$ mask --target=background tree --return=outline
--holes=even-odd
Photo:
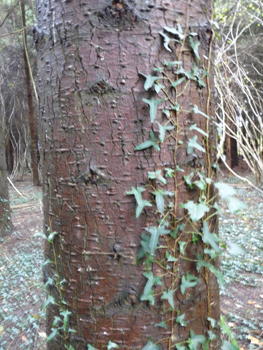
[[[188,205],[209,210],[207,203],[213,206],[214,194],[212,185],[204,183],[204,177],[213,178],[212,165],[215,159],[215,135],[209,116],[213,115],[211,58],[213,37],[209,22],[212,15],[209,1],[176,2],[172,1],[120,1],[58,2],[53,0],[49,2],[38,1],[37,8],[38,25],[35,29],[38,61],[41,129],[41,145],[43,153],[44,212],[45,229],[48,239],[44,254],[54,263],[45,265],[45,278],[50,294],[47,301],[48,348],[54,350],[63,348],[80,349],[107,346],[111,348],[117,345],[126,349],[142,349],[151,336],[153,342],[161,342],[165,349],[184,348],[183,344],[199,344],[213,340],[211,345],[215,350],[220,348],[219,329],[208,340],[212,325],[207,318],[219,319],[219,291],[216,279],[206,266],[212,267],[213,259],[209,259],[197,268],[198,257],[205,246],[201,230],[217,239],[207,231],[216,232],[218,223],[211,211],[205,222],[192,222],[187,212]],[[163,277],[162,268],[148,260],[151,270],[147,276],[145,264],[136,264],[142,234],[145,230],[156,238],[156,230],[166,234],[165,224],[169,227],[170,239],[159,238],[163,248],[157,249],[160,262],[172,252],[181,257],[172,261],[172,274],[167,270]],[[158,202],[157,196],[164,190],[172,194],[168,225],[162,214],[162,207],[157,207],[157,214],[151,205]],[[161,278],[163,285],[171,288],[164,295],[158,287],[151,289]],[[199,199],[200,190],[193,182],[199,178],[203,185],[201,203],[192,204]],[[160,82],[156,88],[162,98],[154,100],[153,81]],[[147,349],[159,349],[158,345],[148,342]],[[149,236],[144,234],[142,239],[148,248]],[[157,229],[156,216],[162,220]],[[152,172],[152,180],[147,180],[148,172]],[[151,285],[149,293],[145,291],[147,283]],[[164,180],[165,168],[168,173],[168,180]],[[170,253],[165,247],[173,244]],[[145,253],[149,260],[154,255]],[[137,209],[133,193],[139,205]]]
[[[216,6],[217,17],[219,26],[216,30],[219,40],[217,44],[216,65],[216,86],[218,93],[218,101],[217,116],[222,124],[223,130],[220,144],[222,145],[226,138],[227,160],[229,168],[235,166],[237,162],[237,152],[242,155],[252,171],[255,175],[257,184],[261,184],[263,172],[262,149],[262,93],[262,65],[261,61],[262,33],[262,1],[236,1],[229,3],[217,1]]]
[[[7,180],[7,174],[6,155],[5,151],[4,142],[0,142],[0,237],[1,237],[11,232],[12,229],[11,214],[9,199],[8,185]],[[0,140],[4,141],[6,137],[5,118],[5,111],[4,100],[2,94],[1,88],[3,83],[3,78],[4,77],[0,76],[0,133]]]
[[[21,12],[20,1],[15,2],[5,2],[1,4],[0,42],[1,52],[1,62],[2,72],[4,79],[2,92],[5,105],[6,117],[6,131],[7,167],[11,177],[21,177],[28,170],[32,171],[34,184],[39,184],[38,173],[38,167],[39,157],[37,147],[37,129],[36,117],[34,113],[34,95],[31,90],[33,80],[35,56],[32,35],[33,37],[32,28],[34,17],[30,2],[23,1],[22,6],[23,17]],[[33,73],[30,78],[29,73],[30,69]],[[33,161],[31,161],[31,149],[32,151]],[[33,145],[31,148],[31,140],[33,140]],[[28,42],[32,44],[27,45]],[[27,28],[26,23],[29,25]]]

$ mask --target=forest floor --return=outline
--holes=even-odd
[[[46,297],[43,291],[42,265],[43,261],[43,239],[35,235],[42,230],[43,217],[41,200],[42,196],[41,188],[32,186],[31,180],[28,176],[22,181],[13,183],[23,196],[22,196],[10,185],[10,198],[13,213],[12,218],[15,229],[12,235],[0,240],[0,350],[44,350],[46,340],[44,311],[40,311]],[[223,241],[236,243],[244,248],[245,253],[238,256],[230,255],[231,251],[226,250],[221,260],[221,268],[226,280],[225,288],[221,290],[221,308],[223,317],[237,340],[241,349],[263,349],[263,210],[263,195],[250,187],[233,176],[228,176],[226,169],[219,177],[221,181],[231,184],[237,190],[237,197],[247,203],[248,209],[235,215],[230,214],[225,203],[221,202],[223,208],[220,218],[220,235]],[[235,171],[249,179],[254,179],[242,160]]]

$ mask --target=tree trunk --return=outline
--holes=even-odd
[[[25,76],[27,96],[28,112],[28,116],[29,128],[31,144],[31,161],[32,165],[33,183],[36,186],[40,186],[41,184],[39,176],[38,166],[39,162],[38,139],[36,121],[34,111],[33,95],[30,76],[28,56],[27,55],[27,46],[26,29],[24,29],[23,34],[23,55],[25,70]],[[21,11],[22,24],[23,28],[26,28],[25,7],[24,0],[20,1]]]
[[[0,91],[0,107],[1,105],[0,112],[0,238],[12,232],[13,226],[11,220],[11,212],[9,200],[8,182],[7,177],[6,153],[5,142],[5,132],[6,134],[5,123],[4,100]]]
[[[63,2],[38,0],[38,26],[35,31],[38,54],[38,70],[41,122],[41,147],[43,154],[44,218],[46,233],[57,231],[53,245],[46,243],[45,255],[56,263],[46,265],[44,272],[46,282],[57,276],[48,290],[60,306],[49,305],[47,311],[48,334],[55,334],[54,317],[66,308],[71,312],[70,327],[77,333],[63,332],[48,342],[48,349],[86,349],[88,343],[99,349],[111,341],[128,350],[141,350],[150,337],[154,343],[160,342],[164,349],[170,349],[180,342],[188,341],[191,329],[195,334],[206,336],[211,327],[207,317],[219,320],[219,292],[216,278],[206,269],[196,270],[196,262],[205,245],[200,239],[192,245],[193,226],[199,232],[201,223],[190,225],[185,211],[179,204],[198,199],[200,190],[187,187],[182,177],[194,171],[193,181],[197,180],[198,173],[204,171],[204,176],[212,177],[211,167],[214,157],[213,147],[216,137],[208,119],[190,110],[196,105],[207,115],[214,114],[211,101],[212,71],[206,66],[211,77],[203,77],[207,84],[201,89],[201,76],[195,76],[198,65],[205,65],[203,55],[211,59],[212,33],[207,17],[211,14],[210,1],[181,2],[177,1],[121,1],[91,0],[87,2],[67,1]],[[164,246],[173,244],[173,252],[182,250],[179,261],[162,277],[162,262],[167,249],[158,249],[159,264],[150,264],[150,271],[162,279],[163,287],[169,286],[173,292],[174,311],[170,309],[168,302],[163,304],[160,286],[154,288],[155,303],[141,300],[147,280],[145,263],[136,264],[142,233],[156,224],[156,209],[146,206],[139,217],[135,219],[136,201],[127,191],[148,185],[142,197],[154,204],[152,189],[176,191],[171,200],[175,208],[168,228],[176,230],[185,221],[186,229],[175,239],[160,238],[160,243]],[[165,60],[174,62],[179,58],[183,62],[185,71],[193,70],[190,80],[181,89],[169,91],[182,107],[178,112],[176,103],[168,100],[158,107],[157,122],[164,123],[160,106],[169,108],[173,117],[168,120],[176,136],[167,136],[157,153],[153,147],[135,152],[134,147],[148,140],[151,129],[158,136],[158,126],[149,120],[149,106],[141,98],[150,100],[154,93],[152,88],[145,92],[145,75],[157,74],[152,70],[161,66]],[[170,47],[163,45],[165,37],[159,33],[166,26],[175,28],[179,23],[185,33],[196,32],[201,44],[201,64],[191,51],[188,38],[186,47],[179,46],[171,34]],[[156,180],[147,180],[148,173],[160,170],[165,174],[165,168],[184,169],[168,179],[164,188]],[[200,279],[199,283],[185,293],[180,286],[182,277],[187,271]],[[198,149],[193,152],[187,148],[187,140],[196,138],[207,149],[206,157]],[[189,132],[189,126],[194,124],[210,133],[208,143],[193,129]],[[180,326],[176,320],[179,314],[184,315],[188,326]],[[218,221],[209,220],[209,230],[216,233]],[[219,349],[220,341],[218,337],[209,347]],[[208,185],[207,198],[213,198],[213,187]],[[163,320],[169,328],[156,327]],[[167,86],[167,77],[160,82]],[[167,74],[175,74],[171,67]],[[157,212],[157,218],[165,218]],[[217,328],[213,333],[220,335]],[[181,73],[175,73],[178,79]]]

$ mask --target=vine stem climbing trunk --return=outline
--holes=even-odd
[[[26,26],[25,7],[24,0],[21,0],[20,3],[21,15],[23,31],[23,55],[25,71],[25,78],[27,95],[28,113],[29,130],[30,134],[31,144],[31,159],[32,165],[33,183],[36,187],[41,185],[38,168],[39,161],[38,140],[37,125],[34,110],[33,93],[31,83],[31,78],[34,79],[30,75],[30,64],[27,47]]]
[[[206,118],[196,112],[190,113],[194,106],[208,114],[213,114],[212,94],[213,84],[211,69],[201,89],[202,66],[206,67],[203,55],[211,61],[212,31],[210,27],[211,5],[207,0],[195,0],[187,2],[153,0],[75,1],[39,0],[37,6],[38,25],[35,29],[38,54],[38,72],[41,125],[41,147],[43,154],[44,220],[46,233],[57,232],[52,245],[47,242],[44,255],[56,263],[45,265],[44,272],[49,292],[56,302],[47,305],[47,333],[55,335],[48,343],[48,349],[86,349],[88,344],[98,349],[112,342],[127,350],[141,350],[150,337],[156,345],[148,349],[157,350],[160,344],[166,349],[172,349],[177,344],[186,342],[194,334],[206,336],[211,328],[207,318],[219,319],[219,292],[216,278],[206,269],[196,270],[197,257],[205,246],[201,239],[193,245],[189,235],[180,234],[171,251],[177,255],[180,243],[186,255],[180,254],[180,264],[175,263],[170,275],[163,262],[165,245],[172,243],[160,238],[164,248],[159,250],[160,263],[151,268],[155,276],[162,276],[162,267],[167,271],[163,284],[173,295],[174,311],[170,310],[168,303],[162,304],[160,285],[155,288],[156,303],[141,299],[147,279],[146,265],[142,263],[137,266],[137,259],[142,233],[156,222],[156,211],[150,207],[144,208],[139,218],[135,218],[136,200],[127,192],[150,185],[155,189],[159,182],[147,180],[148,172],[160,170],[164,177],[165,168],[173,169],[176,175],[167,180],[167,189],[176,193],[172,202],[174,210],[170,229],[174,229],[187,219],[186,212],[179,204],[198,199],[200,190],[188,188],[183,179],[193,171],[211,175],[211,165],[215,156],[211,146],[216,138]],[[161,101],[171,110],[172,116],[168,121],[174,128],[160,146],[151,141],[161,152],[155,153],[153,146],[138,153],[134,147],[150,139],[154,140],[158,131],[149,118],[149,105],[154,95],[154,88],[145,88],[145,78],[157,71],[164,61],[178,61],[182,64],[190,79],[186,82],[171,67],[161,84],[168,85],[171,73],[187,83],[183,87],[171,88]],[[180,25],[184,32],[200,38],[200,63],[188,47],[181,46],[171,32],[159,33],[166,27],[175,28]],[[190,136],[205,144],[208,154],[204,157],[198,149],[192,154],[187,153],[187,141]],[[185,292],[180,286],[181,277],[188,272],[198,277],[200,282]],[[52,323],[62,315],[66,307],[70,313],[69,326],[74,332],[59,329]],[[196,123],[211,139],[211,144],[193,129],[189,132],[189,126]],[[158,103],[156,121],[163,123],[164,115]],[[143,198],[154,203],[150,188],[146,188]],[[209,230],[217,231],[217,220],[209,220]],[[183,326],[176,318],[184,314],[188,324]],[[213,349],[220,349],[219,337],[210,344]],[[201,226],[187,224],[187,230],[201,230]],[[165,319],[168,327],[155,327]],[[213,197],[213,189],[209,187],[208,196]],[[177,101],[181,104],[180,111],[176,109]],[[175,172],[178,167],[185,172]],[[55,280],[50,286],[50,277]]]

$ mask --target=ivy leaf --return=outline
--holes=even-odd
[[[161,299],[165,299],[168,300],[169,303],[173,310],[174,308],[174,304],[173,295],[174,291],[172,290],[167,291],[169,292],[164,291],[161,297]]]
[[[143,73],[139,72],[139,74],[146,78],[144,85],[144,89],[147,91],[147,90],[152,87],[156,80],[160,80],[161,78],[162,77],[158,77],[149,75],[144,75]]]
[[[164,204],[163,191],[161,190],[157,190],[159,191],[154,191],[152,192],[155,196],[156,205],[159,212],[160,211],[163,215],[164,213]]]
[[[167,324],[163,321],[157,324],[155,324],[155,327],[160,327],[165,329],[169,329],[168,328]]]
[[[175,170],[177,171],[184,172],[183,168],[182,170],[177,164],[177,166]]]
[[[166,250],[165,256],[167,260],[167,262],[177,262],[178,260],[178,259],[169,254],[168,250],[167,252]]]
[[[177,111],[179,111],[181,107],[180,107],[179,103],[175,102],[174,105],[170,105],[171,109]]]
[[[116,343],[109,341],[107,345],[107,350],[113,349],[114,348],[118,348],[119,347]]]
[[[179,246],[180,253],[184,255],[185,253],[185,246],[187,242],[184,242],[180,241],[178,242]]]
[[[200,44],[200,42],[199,41],[195,41],[193,38],[193,37],[190,36],[189,38],[191,47],[195,55],[198,59],[200,62],[200,57],[198,52],[198,48]]]
[[[212,340],[218,339],[217,338],[217,337],[212,331],[208,330],[209,339]]]
[[[53,296],[49,295],[47,299],[44,303],[42,307],[41,306],[41,310],[42,310],[48,306],[50,304],[56,305],[54,304],[56,304],[55,300]]]
[[[203,242],[210,245],[215,251],[215,252],[219,253],[220,251],[220,249],[217,243],[221,241],[219,237],[215,234],[210,233],[208,227],[206,220],[203,225],[202,233],[203,232],[202,238]]]
[[[164,30],[179,37],[180,40],[183,40],[185,38],[185,34],[184,36],[183,31],[180,25],[178,23],[177,28],[176,30],[176,28],[172,28],[167,26],[164,27]]]
[[[48,342],[56,336],[60,328],[51,328],[51,332],[52,331],[49,336],[48,336],[46,341]]]
[[[160,148],[156,142],[157,139],[156,138],[153,132],[151,130],[150,135],[150,140],[148,140],[135,147],[134,150],[137,151],[145,149],[150,147],[154,147],[157,151],[160,151]]]
[[[189,130],[196,130],[197,131],[203,135],[207,137],[208,137],[208,134],[204,131],[196,126],[198,124],[194,124],[190,126]]]
[[[235,345],[225,340],[224,340],[222,345],[221,350],[238,350],[240,349],[239,346],[235,346]]]
[[[192,110],[193,113],[202,115],[203,116],[207,118],[208,119],[209,119],[211,118],[204,113],[205,112],[200,111],[196,105],[195,104]]]
[[[162,88],[163,90],[164,86],[160,84],[154,84],[154,88],[156,93],[158,94],[161,90]]]
[[[159,34],[163,37],[164,41],[164,45],[165,49],[166,49],[170,52],[172,52],[172,51],[169,47],[170,41],[177,41],[173,39],[170,39],[164,32],[160,31],[159,31]]]
[[[231,196],[235,195],[236,193],[235,189],[232,187],[224,183],[218,182],[217,181],[214,185],[218,190],[221,197],[221,198],[226,199]]]
[[[222,288],[224,285],[224,278],[221,272],[214,266],[208,262],[203,260],[199,259],[197,265],[197,269],[199,272],[201,267],[205,267],[209,269],[217,278],[219,284]]]
[[[243,202],[238,199],[233,197],[229,197],[228,199],[227,197],[227,202],[229,211],[233,214],[238,212],[238,211],[247,209],[247,204]]]
[[[50,244],[53,240],[54,240],[55,236],[59,233],[55,231],[53,232],[52,232],[48,235],[47,240]]]
[[[136,219],[140,215],[142,211],[145,206],[152,206],[152,204],[151,203],[147,201],[142,199],[141,193],[145,191],[146,190],[138,186],[136,190],[134,187],[131,187],[131,191],[126,192],[127,195],[133,194],[134,195],[138,206],[136,210]]]
[[[177,61],[169,62],[165,60],[164,59],[163,64],[164,66],[171,67],[175,65],[180,65],[183,63],[181,61]]]
[[[142,101],[146,103],[150,106],[150,117],[151,123],[153,123],[155,119],[157,111],[157,106],[162,103],[165,99],[165,98],[160,99],[162,100],[156,99],[156,101],[153,97],[149,100],[143,97]]]
[[[199,203],[197,204],[192,201],[189,201],[185,204],[180,204],[180,207],[187,209],[189,213],[190,217],[193,221],[197,221],[203,217],[206,212],[209,212],[209,207],[206,205],[202,203]]]
[[[165,168],[166,173],[165,176],[167,177],[171,177],[169,178],[173,177],[173,175],[175,171],[174,169],[169,168]]]
[[[163,177],[161,173],[163,171],[160,169],[158,170],[157,170],[154,172],[148,172],[148,178],[151,179],[157,179],[164,184],[168,183],[167,182],[167,180]]]
[[[182,294],[184,294],[187,287],[188,288],[194,287],[198,284],[199,280],[199,279],[191,274],[187,273],[186,276],[182,276],[181,286],[180,287]]]
[[[240,255],[245,253],[245,250],[242,248],[237,244],[233,242],[229,242],[228,245],[228,252],[230,255],[234,255],[235,256]]]
[[[166,234],[170,233],[170,230],[167,230],[163,227],[165,226],[155,227],[157,226],[152,226],[146,229],[151,235],[149,243],[150,254],[154,256],[155,255],[155,251],[158,244],[160,235]]]
[[[198,142],[197,144],[197,140],[198,138],[196,134],[192,139],[189,139],[188,144],[187,154],[188,154],[192,153],[192,149],[194,148],[202,152],[206,153],[206,151]],[[191,148],[191,152],[190,150]]]
[[[166,115],[167,118],[170,118],[170,111],[166,109],[165,108],[162,112]]]
[[[180,325],[185,327],[186,325],[187,327],[187,324],[185,320],[185,314],[181,314],[183,315],[178,315],[176,319],[176,322],[180,324]]]
[[[172,82],[169,78],[172,87],[176,89],[178,85],[179,86],[185,79],[185,77],[183,77],[177,80],[178,81]]]
[[[210,323],[212,328],[215,328],[216,326],[217,321],[214,319],[210,317],[207,318],[207,319]]]
[[[173,130],[174,128],[174,126],[162,125],[161,124],[157,122],[157,123],[159,126],[159,139],[162,143],[164,141],[165,135],[165,131],[168,130]]]
[[[180,345],[176,345],[176,350],[187,350],[186,347],[179,344]]]
[[[88,350],[98,350],[91,345],[92,344],[87,344]]]
[[[189,348],[191,350],[196,350],[198,349],[198,345],[201,344],[202,344],[206,341],[206,337],[203,335],[195,335],[195,334],[191,329],[190,331]]]
[[[159,350],[159,346],[154,344],[150,339],[145,346],[144,346],[142,350]]]
[[[184,175],[183,178],[187,185],[192,189],[193,189],[193,185],[191,180],[194,174],[194,172],[192,172],[188,175]]]
[[[143,274],[148,280],[145,286],[144,291],[140,299],[142,301],[149,301],[150,303],[150,304],[154,305],[154,298],[153,293],[154,295],[154,290],[152,290],[153,285],[155,284],[162,285],[160,280],[159,277],[154,277],[153,273],[151,272],[149,273],[143,273]]]

